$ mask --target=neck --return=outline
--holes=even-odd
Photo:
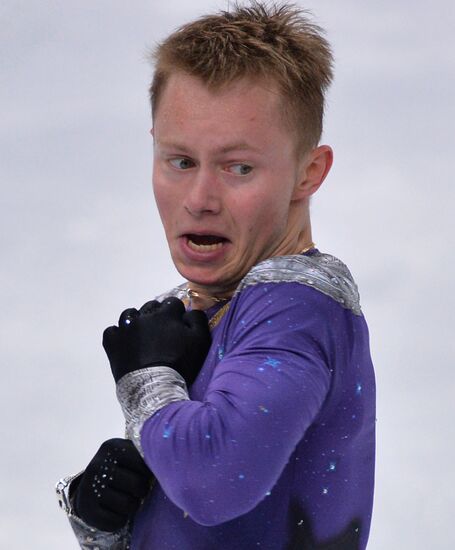
[[[188,281],[187,286],[188,297],[190,301],[192,309],[207,309],[217,304],[223,305],[231,299],[239,282],[238,280],[231,288],[214,288],[201,286]],[[311,239],[311,228],[308,226],[305,230],[300,233],[296,239],[282,250],[261,259],[262,261],[270,257],[298,254],[304,253],[315,246]]]

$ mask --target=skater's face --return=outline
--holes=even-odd
[[[271,256],[297,252],[299,235],[305,222],[301,206],[318,187],[307,181],[307,173],[312,170],[314,151],[302,158],[297,159],[294,135],[284,123],[280,106],[281,96],[274,86],[245,79],[213,93],[197,78],[180,73],[171,76],[161,96],[154,121],[154,159],[153,182],[155,196],[173,260],[180,274],[193,284],[219,292],[232,290],[253,265]]]

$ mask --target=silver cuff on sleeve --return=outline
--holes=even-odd
[[[125,375],[118,381],[116,390],[118,400],[122,408],[126,422],[126,435],[134,444],[143,458],[144,456],[141,444],[141,432],[144,422],[156,412],[171,402],[189,400],[189,395],[184,378],[175,370],[166,366],[155,366],[134,371]]]
[[[69,515],[68,517],[72,528],[75,534],[81,549],[84,550],[130,550],[130,533],[127,525],[118,531],[110,532],[100,531],[89,526],[75,515]]]
[[[65,511],[80,547],[83,550],[130,550],[130,533],[128,524],[123,528],[114,532],[105,532],[92,527],[87,524],[73,512],[69,496],[70,485],[82,472],[74,476],[69,476],[62,479],[57,483],[56,488],[57,497],[61,508]]]

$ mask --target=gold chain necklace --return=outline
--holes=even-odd
[[[217,303],[220,303],[230,299],[231,298],[218,298],[218,297],[206,294],[203,294],[199,292],[189,288],[187,288],[185,292],[187,297],[190,301],[194,297],[199,298],[197,297],[209,298],[213,301]]]
[[[219,323],[228,310],[230,305],[230,299],[221,299],[217,298],[213,300],[218,303],[223,301],[227,301],[208,321],[208,323],[210,330],[214,329]],[[197,297],[204,296],[195,291],[188,289],[186,292],[186,297],[182,299],[186,307],[189,307],[191,303],[191,298],[197,296]],[[208,297],[213,298],[205,294],[204,297]]]
[[[219,323],[223,317],[227,312],[230,306],[230,301],[225,304],[209,319],[208,323],[209,327],[211,330],[215,328]]]

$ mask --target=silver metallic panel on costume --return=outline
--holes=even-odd
[[[358,289],[347,266],[337,258],[331,255],[317,252],[312,255],[294,255],[273,257],[261,262],[252,268],[248,274],[242,279],[235,292],[234,296],[240,292],[248,286],[260,283],[294,282],[310,286],[335,300],[344,307],[351,310],[354,314],[361,315]]]
[[[69,520],[81,549],[84,550],[130,550],[130,533],[127,527],[112,533],[102,531],[92,528],[86,524],[79,518],[73,515],[69,515]]]
[[[172,402],[190,399],[184,378],[175,370],[166,366],[155,366],[134,371],[123,376],[117,383],[117,396],[125,416],[127,437],[132,440],[142,457],[144,456],[141,444],[141,432],[144,422],[157,411]]]
[[[70,498],[70,494],[72,489],[72,484],[77,482],[83,472],[60,479],[56,485],[56,493],[60,507],[67,515],[80,547],[83,550],[129,550],[131,534],[128,524],[120,530],[113,532],[102,531],[88,525],[80,518],[74,514],[72,503]]]
[[[335,300],[343,306],[358,315],[362,314],[360,304],[358,288],[347,266],[340,260],[334,256],[318,251],[310,255],[293,255],[272,257],[259,263],[252,268],[240,282],[235,291],[234,296],[250,285],[265,283],[295,282],[312,287]],[[156,300],[161,301],[170,296],[174,296],[181,299],[187,296],[185,283],[159,296]]]

